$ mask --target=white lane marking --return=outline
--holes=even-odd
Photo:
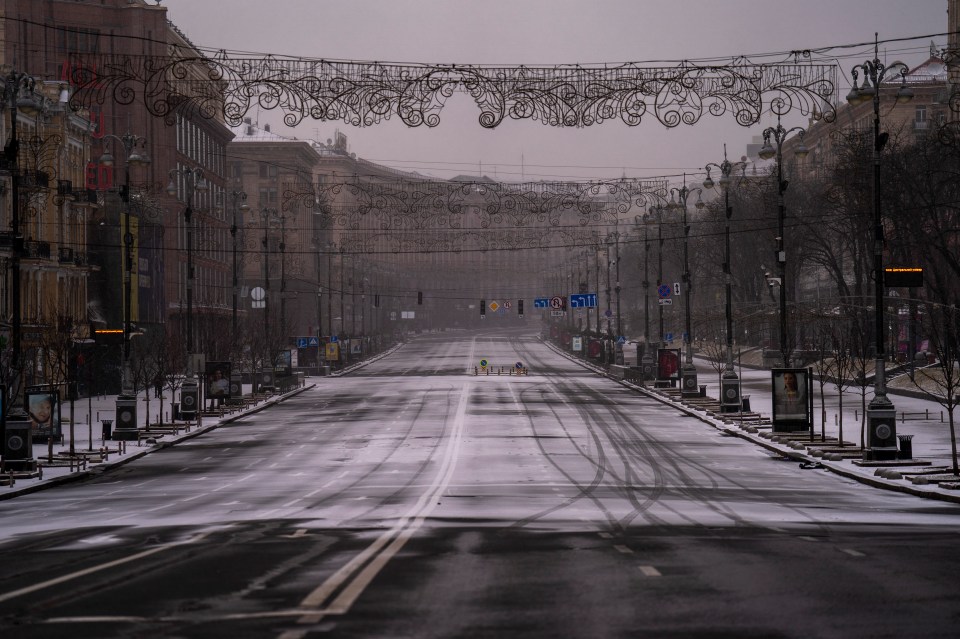
[[[601,532],[597,534],[599,535],[598,536],[604,539],[609,539],[613,538],[613,535],[609,533],[605,532]]]
[[[159,546],[130,556],[94,566],[16,590],[0,594],[0,602],[5,601],[60,584],[94,573],[134,561],[177,547],[200,541],[209,534],[205,532],[189,539]]]
[[[864,557],[865,554],[853,549],[841,548],[840,550],[845,553],[853,557]]]
[[[812,542],[819,542],[819,540],[813,537],[807,536],[798,536],[797,538],[805,541]]]
[[[390,529],[386,531],[369,546],[308,595],[300,604],[300,608],[316,609],[315,613],[305,615],[300,621],[305,624],[329,614],[345,614],[363,591],[388,562],[412,537],[439,502],[439,498],[447,489],[454,472],[462,442],[471,387],[468,382],[461,387],[461,397],[453,423],[451,437],[436,478],[428,490],[424,492],[410,510]],[[342,585],[343,589],[333,602],[325,608],[320,608]]]
[[[633,550],[628,547],[623,545],[618,544],[613,546],[617,551],[623,554],[633,554]]]
[[[651,577],[659,577],[663,574],[653,566],[643,565],[639,566],[639,570],[646,576]]]

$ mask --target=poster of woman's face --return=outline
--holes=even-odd
[[[61,429],[59,409],[59,395],[57,391],[28,391],[25,395],[26,406],[31,425],[31,430],[34,438],[44,441],[50,436],[58,440],[61,436]]]
[[[232,368],[231,362],[206,362],[206,381],[207,385],[206,392],[207,397],[212,398],[229,398],[231,394],[231,390],[229,381]]]
[[[809,421],[809,406],[807,394],[807,371],[803,369],[779,369],[773,371],[773,421]]]

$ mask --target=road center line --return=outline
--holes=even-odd
[[[434,481],[413,506],[395,525],[308,595],[301,603],[300,608],[311,609],[320,607],[342,586],[342,591],[328,607],[304,616],[302,622],[309,623],[326,614],[345,614],[363,591],[387,563],[406,543],[421,526],[426,518],[438,504],[439,498],[449,485],[455,469],[463,437],[471,387],[468,382],[462,386],[460,400],[452,426],[450,442],[445,452],[441,467]]]

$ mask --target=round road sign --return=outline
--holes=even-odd
[[[663,284],[658,287],[657,291],[659,298],[664,299],[669,297],[671,292],[670,285]]]
[[[550,305],[552,309],[559,310],[563,310],[563,298],[559,296],[555,296],[550,299]]]

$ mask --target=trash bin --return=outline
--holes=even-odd
[[[705,385],[700,385],[699,387],[699,391],[700,397],[706,397],[707,390],[707,386]]]
[[[913,435],[908,435],[898,434],[897,437],[899,441],[900,449],[898,457],[901,459],[908,460],[913,459],[912,446],[912,441]]]
[[[104,441],[111,440],[112,436],[112,428],[113,420],[105,419],[102,422],[102,438]]]
[[[745,394],[742,398],[742,409],[741,407],[742,412],[751,412],[750,401],[750,396]]]

